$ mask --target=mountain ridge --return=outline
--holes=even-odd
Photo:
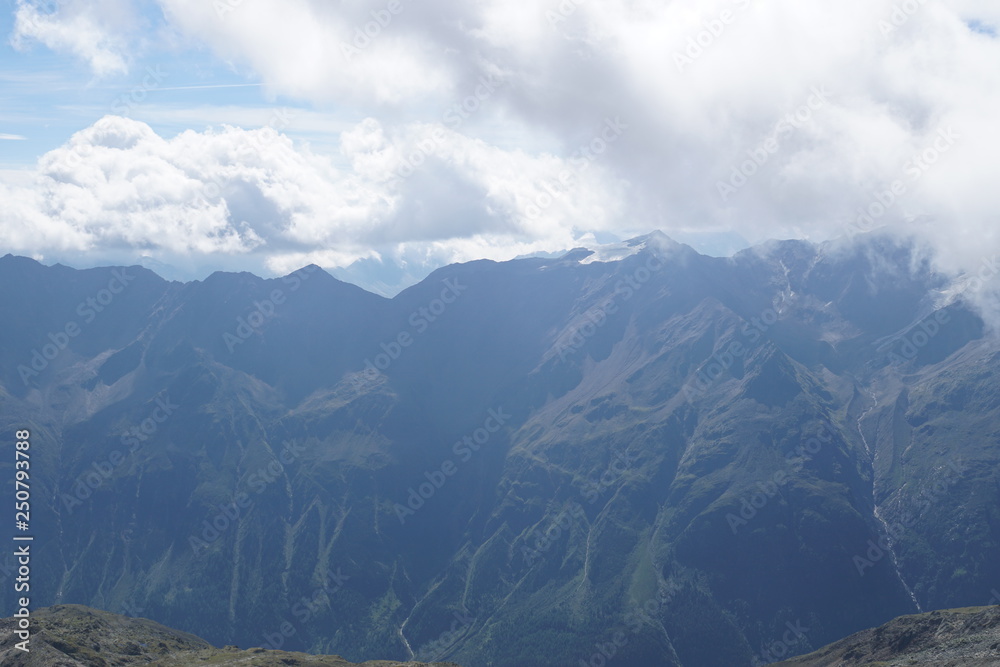
[[[73,282],[60,270],[20,275],[1,266],[0,316],[15,324],[0,344],[2,423],[37,433],[39,568],[51,574],[37,581],[39,600],[81,602],[113,610],[136,605],[161,622],[202,633],[216,644],[261,644],[276,606],[288,618],[307,618],[284,648],[348,656],[423,657],[447,636],[445,657],[470,665],[576,665],[612,642],[618,659],[653,665],[746,665],[789,622],[813,628],[795,649],[804,652],[915,609],[908,588],[925,608],[973,605],[999,576],[996,423],[1000,409],[993,397],[1000,349],[972,305],[958,300],[940,308],[939,291],[946,284],[912,248],[872,237],[832,253],[797,241],[723,260],[653,243],[617,260],[584,262],[540,258],[448,266],[389,300],[304,270],[267,283],[238,278],[182,284],[137,277],[88,324],[74,307],[106,287],[112,270]],[[71,319],[82,329],[26,385],[16,371]],[[324,604],[297,607],[318,592]],[[949,461],[965,472],[946,479]],[[330,572],[348,577],[335,591]]]

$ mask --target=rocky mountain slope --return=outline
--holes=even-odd
[[[856,667],[866,666],[893,667],[925,666],[942,667],[992,667],[1000,664],[1000,607],[978,607],[934,612],[901,617],[875,629],[863,631],[808,655],[775,664],[775,667]]]
[[[9,667],[123,667],[131,665],[147,665],[151,667],[177,667],[201,664],[216,665],[244,665],[248,667],[304,666],[327,667],[459,667],[453,663],[421,663],[415,662],[369,661],[359,664],[349,662],[337,656],[320,656],[261,649],[241,650],[234,646],[217,649],[198,637],[177,631],[148,620],[126,617],[78,605],[60,605],[35,611],[32,616],[32,636],[29,653],[15,649],[14,644],[20,640],[14,634],[16,618],[0,619],[0,664]]]
[[[560,258],[481,261],[446,267],[392,299],[374,296],[310,266],[279,280],[219,273],[197,283],[168,283],[142,268],[74,270],[9,256],[0,259],[0,432],[32,431],[33,604],[77,603],[147,617],[224,644],[367,657],[456,661],[469,666],[573,665],[600,660],[692,667],[754,664],[794,626],[790,655],[808,651],[905,613],[985,604],[1000,582],[1000,345],[972,304],[978,285],[937,276],[919,251],[887,239],[868,236],[846,245],[774,242],[726,259],[708,258],[659,234],[631,241],[612,257],[581,249]],[[13,461],[0,461],[6,493],[13,496]],[[2,585],[0,602],[13,607],[11,586]],[[10,576],[12,563],[0,557],[0,577]]]

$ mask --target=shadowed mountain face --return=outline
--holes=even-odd
[[[562,257],[448,266],[390,300],[363,292],[311,266],[276,281],[223,273],[193,284],[168,283],[139,268],[78,271],[8,256],[0,260],[0,383],[4,432],[30,428],[32,460],[33,605],[74,602],[144,616],[224,644],[399,659],[450,660],[474,666],[625,664],[703,666],[761,664],[792,634],[782,656],[802,653],[899,615],[925,609],[985,604],[1000,583],[1000,496],[997,377],[1000,346],[967,303],[908,248],[876,237],[847,248],[778,241],[727,259],[707,258],[658,234],[635,240],[612,262],[581,248]],[[0,472],[12,496],[12,460]],[[0,597],[11,608],[13,588],[2,586]]]

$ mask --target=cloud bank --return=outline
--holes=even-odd
[[[742,0],[501,2],[381,0],[329,3],[306,0],[159,0],[165,31],[260,80],[268,93],[326,113],[365,118],[339,135],[339,154],[321,154],[275,130],[227,127],[163,137],[137,121],[107,116],[40,159],[32,186],[0,186],[7,208],[0,223],[0,243],[12,251],[47,256],[141,252],[171,263],[183,254],[202,267],[243,262],[281,272],[311,261],[333,269],[364,258],[427,270],[442,263],[485,257],[500,259],[658,229],[670,234],[734,230],[751,240],[792,237],[820,240],[885,226],[939,248],[942,267],[974,269],[997,244],[998,193],[991,181],[1000,144],[1000,44],[996,37],[1000,11],[994,3],[966,0],[847,0],[841,3]],[[19,3],[16,39],[74,52],[100,77],[131,66],[120,44],[137,39],[128,34],[129,3],[121,0],[99,11],[68,3],[32,23],[33,5]]]

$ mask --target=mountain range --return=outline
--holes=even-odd
[[[473,262],[445,267],[389,300],[340,281],[313,265],[271,281],[248,274],[217,273],[200,282],[169,282],[138,266],[80,270],[9,255],[0,259],[0,432],[30,431],[33,553],[31,595],[34,606],[76,603],[156,621],[222,644],[343,655],[346,659],[449,660],[471,667],[631,664],[698,667],[757,665],[804,653],[904,614],[1000,601],[999,342],[977,306],[978,280],[935,273],[930,256],[909,243],[871,234],[838,243],[771,242],[726,258],[707,257],[656,232],[615,246],[576,249],[560,257]],[[14,460],[0,462],[6,493],[14,496]],[[0,559],[0,579],[14,577],[13,559]],[[0,600],[14,608],[14,587],[4,584]]]

